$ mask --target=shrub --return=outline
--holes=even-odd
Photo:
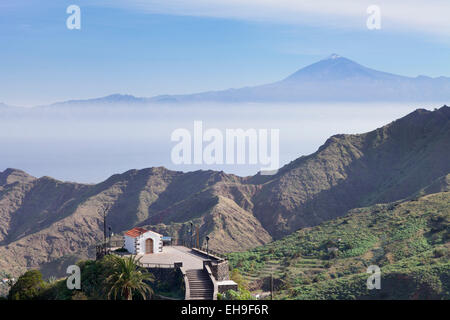
[[[231,280],[232,280],[238,284],[238,287],[244,290],[247,290],[248,284],[248,282],[243,278],[238,269],[233,269],[232,271]]]
[[[19,277],[17,281],[11,288],[7,299],[14,300],[30,300],[37,299],[41,293],[45,290],[47,284],[43,281],[41,272],[37,270],[29,270]]]
[[[221,294],[221,299],[224,300],[255,300],[255,299],[248,290],[238,289],[238,291],[233,290],[229,290],[222,295]]]
[[[435,258],[439,258],[444,256],[446,252],[444,249],[445,248],[437,248],[435,249],[434,249],[433,253]]]

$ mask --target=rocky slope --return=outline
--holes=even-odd
[[[141,170],[132,170],[111,177],[102,183],[91,185],[63,182],[48,177],[34,178],[19,170],[9,169],[0,173],[0,269],[12,271],[38,266],[66,255],[89,254],[93,244],[102,238],[103,230],[101,212],[108,207],[107,221],[116,234],[135,226],[148,226],[155,230],[182,240],[189,240],[190,221],[200,227],[200,240],[203,244],[206,234],[210,237],[210,248],[222,252],[248,249],[282,237],[302,227],[312,226],[343,215],[352,208],[399,200],[419,192],[430,193],[441,183],[450,170],[450,108],[445,106],[436,111],[418,110],[401,119],[371,132],[358,135],[337,135],[330,138],[314,154],[297,159],[279,170],[278,174],[271,176],[240,177],[215,171],[177,172],[160,167]]]
[[[267,230],[276,238],[302,227],[311,225],[337,217],[352,208],[401,199],[408,196],[450,172],[450,107],[444,107],[436,111],[418,110],[381,128],[368,133],[357,135],[337,135],[332,137],[312,155],[300,158],[282,168],[277,176],[262,184],[262,188],[252,200],[255,205],[253,212]]]

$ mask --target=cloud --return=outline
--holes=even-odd
[[[450,34],[450,1],[446,0],[359,0],[115,0],[105,1],[97,0],[98,3],[126,8],[131,8],[150,13],[226,18],[256,21],[265,21],[279,23],[349,28],[366,28],[366,22],[368,15],[366,11],[369,6],[374,4],[381,7],[382,29],[389,31],[411,31],[446,35]]]

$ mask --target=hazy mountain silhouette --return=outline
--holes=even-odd
[[[165,95],[152,98],[151,101],[158,102],[275,102],[329,101],[412,101],[442,101],[450,99],[450,78],[443,77],[433,78],[424,76],[414,77],[407,77],[379,71],[365,67],[349,59],[333,54],[328,58],[303,68],[284,79],[274,83],[258,86],[208,92],[186,95]]]
[[[127,94],[114,94],[99,98],[80,100],[71,100],[54,103],[49,107],[111,105],[144,105],[162,103],[185,103],[208,102],[224,103],[243,102],[333,102],[397,102],[441,102],[450,100],[450,77],[438,77],[434,78],[425,76],[411,77],[397,75],[372,69],[361,65],[349,59],[334,54],[327,58],[300,69],[282,80],[269,84],[233,89],[178,95],[160,95],[153,97],[137,97]]]
[[[123,105],[132,104],[144,104],[150,102],[149,98],[136,97],[132,95],[124,94],[112,94],[107,96],[98,98],[81,100],[71,100],[59,102],[55,103],[49,106],[77,106],[103,104],[119,104]]]

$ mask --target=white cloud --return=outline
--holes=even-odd
[[[382,29],[396,31],[410,31],[450,35],[450,0],[444,0],[339,0],[111,0],[109,1],[96,1],[110,5],[136,9],[152,13],[157,13],[239,19],[258,21],[267,21],[281,23],[314,25],[349,28],[366,28],[367,11],[368,5],[380,5],[382,17]]]

